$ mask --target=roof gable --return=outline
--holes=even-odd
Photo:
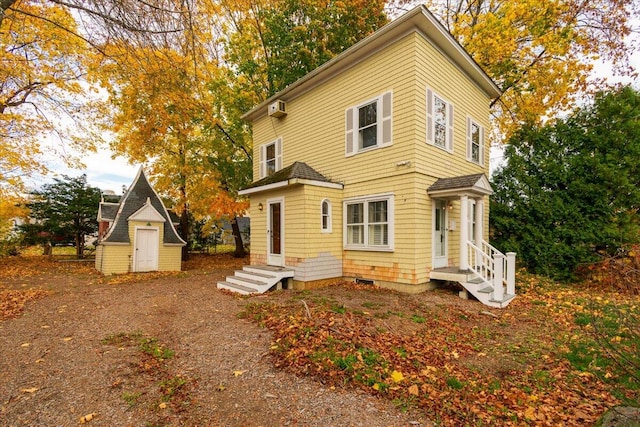
[[[455,64],[480,88],[492,99],[499,97],[501,93],[500,89],[455,39],[425,6],[420,5],[393,21],[378,30],[288,86],[243,115],[244,119],[253,121],[267,114],[267,106],[278,99],[286,101],[291,101],[342,72],[359,63],[370,56],[410,33],[417,32],[445,54]]]
[[[186,243],[177,233],[171,221],[167,211],[159,196],[152,187],[146,177],[141,167],[133,182],[121,199],[116,216],[102,242],[109,243],[131,243],[131,238],[129,235],[128,220],[133,216],[137,221],[144,217],[153,218],[165,222],[163,241],[164,244],[186,245]],[[150,221],[150,219],[142,219],[142,221]]]
[[[150,201],[150,198],[147,198],[147,201],[144,206],[130,216],[129,215],[128,221],[155,222],[166,222],[166,220],[153,206]]]
[[[459,196],[464,194],[469,195],[489,195],[493,193],[493,190],[488,179],[484,173],[476,174],[438,179],[438,180],[427,189],[428,194],[435,197],[444,197]]]

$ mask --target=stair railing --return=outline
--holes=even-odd
[[[516,253],[512,252],[508,252],[506,256],[483,239],[479,247],[470,241],[467,242],[468,266],[475,273],[484,281],[492,284],[494,289],[493,296],[494,300],[502,300],[504,296],[505,290],[504,286],[506,285],[506,293],[509,295],[515,295],[515,263]]]

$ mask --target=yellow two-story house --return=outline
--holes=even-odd
[[[500,90],[428,10],[421,6],[403,15],[259,105],[243,116],[253,124],[254,158],[254,182],[239,193],[250,198],[251,232],[251,266],[218,286],[246,293],[265,290],[288,276],[294,288],[314,287],[346,278],[408,292],[419,292],[433,287],[432,280],[455,280],[485,304],[503,308],[514,297],[513,273],[516,254],[503,255],[488,244],[489,185],[489,110],[491,101],[500,95]]]

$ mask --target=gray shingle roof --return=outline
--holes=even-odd
[[[105,202],[101,202],[99,206],[99,212],[98,219],[106,221],[113,221],[115,218],[119,207],[119,203]]]
[[[128,229],[128,218],[133,214],[143,207],[148,199],[157,212],[165,219],[163,243],[168,244],[183,244],[185,243],[178,235],[173,225],[168,213],[156,192],[153,189],[141,168],[136,178],[123,197],[120,202],[115,220],[102,242],[121,243],[130,243],[131,239]]]
[[[253,183],[246,187],[246,189],[259,187],[280,182],[287,181],[291,179],[304,179],[325,182],[331,182],[331,181],[305,163],[296,161],[291,165],[276,172],[271,175]]]
[[[439,179],[428,188],[428,192],[438,191],[445,190],[449,190],[472,187],[483,177],[483,173],[476,174]]]

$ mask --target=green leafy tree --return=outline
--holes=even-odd
[[[514,134],[505,150],[506,163],[493,177],[495,193],[491,207],[491,222],[493,238],[502,249],[517,251],[527,267],[535,272],[562,279],[572,279],[579,265],[597,261],[599,254],[614,254],[627,244],[640,242],[640,228],[638,214],[640,202],[640,93],[630,86],[597,94],[594,103],[579,110],[569,118],[542,126],[527,125]]]
[[[56,236],[63,238],[73,238],[78,258],[83,258],[85,243],[85,238],[98,230],[97,216],[101,195],[100,189],[88,185],[86,175],[75,178],[66,176],[61,179],[56,178],[52,184],[46,184],[39,190],[32,192],[32,201],[29,205],[31,212],[31,217],[37,221],[42,231],[52,238]]]

